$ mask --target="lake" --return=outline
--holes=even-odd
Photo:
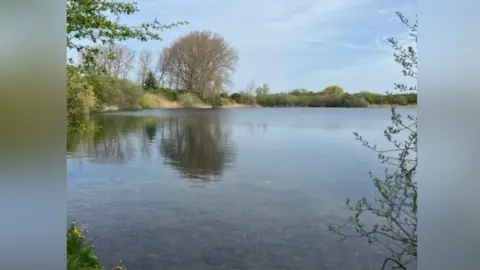
[[[384,144],[383,129],[390,124],[390,109],[296,108],[242,108],[237,109],[190,109],[150,110],[93,115],[86,125],[92,132],[82,136],[70,135],[68,139],[68,221],[74,220],[89,230],[88,237],[102,262],[109,268],[121,261],[130,269],[372,269],[379,269],[386,255],[385,251],[375,246],[368,246],[363,239],[350,239],[340,243],[328,230],[328,225],[340,223],[348,217],[348,212],[343,209],[346,198],[372,197],[374,191],[368,171],[380,173],[384,169],[377,159],[375,153],[363,147],[360,142],[354,140],[353,132],[358,132],[372,143]],[[415,109],[400,109],[401,112],[415,113]]]

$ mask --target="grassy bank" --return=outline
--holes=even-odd
[[[67,270],[105,270],[107,269],[100,261],[96,255],[93,246],[89,245],[86,241],[86,233],[79,228],[75,222],[72,222],[69,227],[67,231]],[[121,263],[113,267],[112,270],[124,270],[127,268]]]
[[[198,92],[181,90],[173,90],[162,88],[146,89],[126,79],[120,79],[103,75],[86,75],[82,73],[76,67],[68,66],[67,71],[67,109],[69,120],[80,118],[93,112],[163,108],[204,108],[221,107],[225,108],[234,107],[246,107],[251,106],[246,104],[239,104],[232,99],[226,94],[206,94]]]
[[[255,91],[234,93],[230,95],[226,93],[211,93],[198,91],[176,90],[164,88],[144,88],[126,79],[120,79],[103,75],[86,75],[82,73],[75,67],[69,66],[67,70],[67,107],[69,123],[73,123],[78,118],[93,112],[165,108],[230,108],[253,107],[349,107],[356,108],[387,107],[394,104],[400,107],[416,107],[417,98],[416,94],[406,94],[384,95],[366,92],[352,94],[344,92],[340,86],[330,86],[319,92],[310,91],[303,89],[282,93],[268,93],[268,86],[264,85]]]
[[[95,254],[93,247],[86,243],[86,239],[85,232],[82,232],[76,224],[72,222],[69,227],[67,231],[67,270],[104,270],[106,269],[99,260]],[[111,270],[121,270],[126,269],[121,265],[117,265]]]

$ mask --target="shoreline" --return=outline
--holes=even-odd
[[[159,109],[185,109],[189,108],[198,109],[224,109],[247,108],[352,108],[356,107],[290,107],[284,107],[280,106],[276,107],[264,107],[258,104],[250,105],[232,102],[226,104],[221,106],[213,106],[209,104],[203,103],[197,103],[189,105],[183,105],[177,101],[170,101],[161,96],[153,94],[146,94],[145,96],[151,103],[143,108],[133,109],[121,109],[116,106],[108,106],[96,111],[92,111],[92,113],[98,113],[115,112],[132,110],[134,111],[138,110]],[[387,108],[391,108],[393,104],[371,104],[366,107],[361,108],[368,109]],[[408,104],[406,105],[395,105],[396,108],[416,108],[418,104]]]
[[[417,104],[398,105],[390,104],[370,104],[368,108],[390,108],[394,105],[397,108],[416,108],[417,106]]]
[[[390,104],[384,104],[380,105],[376,104],[372,104],[367,107],[279,107],[265,107],[258,105],[252,105],[238,104],[234,103],[221,106],[215,106],[204,104],[195,104],[191,106],[183,106],[175,102],[168,102],[156,107],[151,108],[131,109],[120,109],[114,106],[109,107],[96,111],[91,112],[94,113],[105,113],[109,112],[134,111],[141,110],[164,109],[228,109],[251,108],[327,108],[352,109],[382,109],[390,108],[393,106]],[[395,105],[396,108],[417,108],[417,104],[411,104],[409,105]]]

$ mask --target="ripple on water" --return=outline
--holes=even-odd
[[[78,144],[69,143],[71,153],[68,157],[68,217],[88,226],[90,241],[94,244],[100,259],[109,267],[121,261],[130,269],[366,269],[378,269],[385,255],[380,249],[355,240],[339,243],[328,232],[327,225],[345,220],[346,212],[342,210],[345,198],[371,194],[371,184],[367,171],[381,169],[375,157],[356,144],[351,135],[352,130],[360,129],[367,134],[381,134],[389,120],[389,110],[332,110],[326,109],[245,110],[156,111],[100,115],[93,118],[93,124],[101,126],[103,131],[91,137],[78,138]]]

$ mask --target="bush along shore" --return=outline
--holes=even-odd
[[[264,107],[361,107],[365,108],[370,107],[389,107],[393,105],[408,107],[415,107],[417,102],[417,95],[414,93],[388,94],[379,94],[367,92],[366,91],[353,94],[347,93],[339,86],[330,86],[321,91],[315,92],[304,89],[296,89],[289,92],[279,93],[268,93],[269,87],[265,84],[254,91],[235,93],[230,96],[235,102],[243,104],[255,104]]]
[[[107,270],[102,264],[95,254],[93,246],[88,245],[86,241],[86,232],[80,229],[74,221],[69,226],[67,232],[67,269],[72,270]],[[112,270],[126,270],[125,266],[121,263],[112,268]]]
[[[251,91],[243,91],[230,94],[225,92],[215,93],[207,93],[200,91],[178,90],[156,87],[155,85],[141,86],[126,79],[120,79],[104,75],[93,75],[89,76],[81,73],[79,69],[69,65],[67,72],[68,76],[67,87],[67,107],[69,116],[79,116],[88,114],[92,112],[165,108],[226,108],[249,107],[373,107],[382,107],[392,105],[413,107],[417,102],[417,95],[412,93],[393,94],[389,95],[363,92],[353,94],[345,93],[340,86],[330,86],[321,91],[315,92],[304,89],[298,89],[283,93],[269,93],[268,84]]]

